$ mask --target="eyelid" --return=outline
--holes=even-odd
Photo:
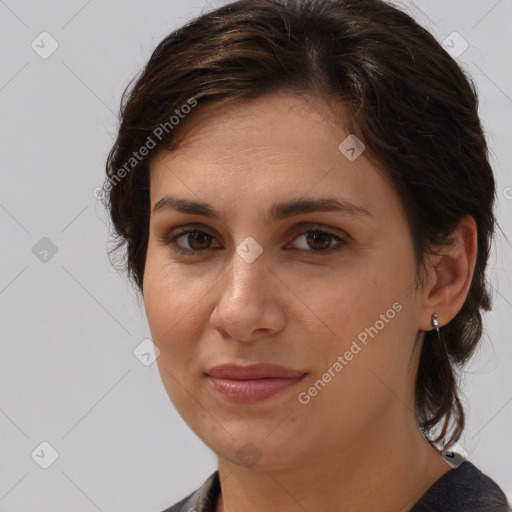
[[[338,238],[343,239],[349,239],[348,234],[341,230],[333,227],[332,228],[320,223],[310,222],[302,222],[292,227],[292,233],[294,237],[296,237],[311,231],[315,231],[316,230],[324,232]]]
[[[209,232],[206,226],[190,224],[185,226],[180,226],[172,230],[168,233],[158,239],[160,243],[170,247],[176,252],[189,255],[198,255],[214,249],[219,249],[219,247],[210,247],[202,251],[198,250],[183,248],[178,246],[176,242],[179,238],[193,232],[201,232],[207,234],[215,241],[216,236]]]
[[[331,237],[336,242],[334,246],[324,250],[320,250],[316,251],[312,249],[309,250],[305,249],[296,249],[299,251],[315,257],[322,257],[337,252],[349,243],[348,240],[348,236],[342,232],[338,234],[334,229],[324,227],[322,224],[305,222],[295,227],[293,238],[285,244],[285,247],[289,245],[301,236],[307,235],[308,233],[317,231],[325,234]],[[289,248],[284,250],[290,250]]]

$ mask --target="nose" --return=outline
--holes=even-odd
[[[260,257],[251,263],[249,263],[235,253],[230,268],[219,284],[218,298],[210,319],[211,325],[225,336],[244,342],[251,342],[261,338],[274,335],[281,331],[286,325],[286,313],[283,306],[279,281],[267,267],[268,263],[264,257]]]

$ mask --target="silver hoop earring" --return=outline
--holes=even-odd
[[[438,316],[436,312],[435,311],[432,315],[431,320],[431,324],[433,329],[435,329],[438,335],[439,336],[440,336],[439,325]]]

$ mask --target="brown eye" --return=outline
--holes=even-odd
[[[317,250],[323,250],[328,248],[331,242],[333,237],[328,233],[321,231],[310,231],[306,238],[308,244],[312,249]]]
[[[335,234],[323,229],[315,228],[317,229],[309,229],[303,232],[293,240],[293,243],[288,244],[285,248],[287,251],[293,248],[301,250],[316,256],[326,255],[340,250],[348,244],[347,240]]]
[[[215,241],[215,237],[204,231],[196,229],[182,229],[182,228],[162,238],[162,243],[170,247],[174,251],[181,254],[191,256],[198,255],[202,255],[213,249],[217,249],[221,247],[217,242],[217,245],[211,245]]]
[[[204,232],[200,231],[192,231],[186,234],[188,236],[187,240],[190,248],[194,250],[203,250],[208,249],[211,243],[212,237],[208,234]]]

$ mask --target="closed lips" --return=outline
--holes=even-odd
[[[252,404],[266,400],[283,392],[301,380],[307,373],[277,365],[260,363],[246,366],[231,364],[227,364],[216,366],[206,372],[208,378],[217,392],[230,402]]]
[[[258,364],[248,365],[244,366],[235,364],[228,364],[218,365],[206,371],[206,374],[214,378],[236,380],[249,380],[275,378],[298,378],[303,376],[307,372],[291,369],[280,365],[270,364],[263,364]]]

